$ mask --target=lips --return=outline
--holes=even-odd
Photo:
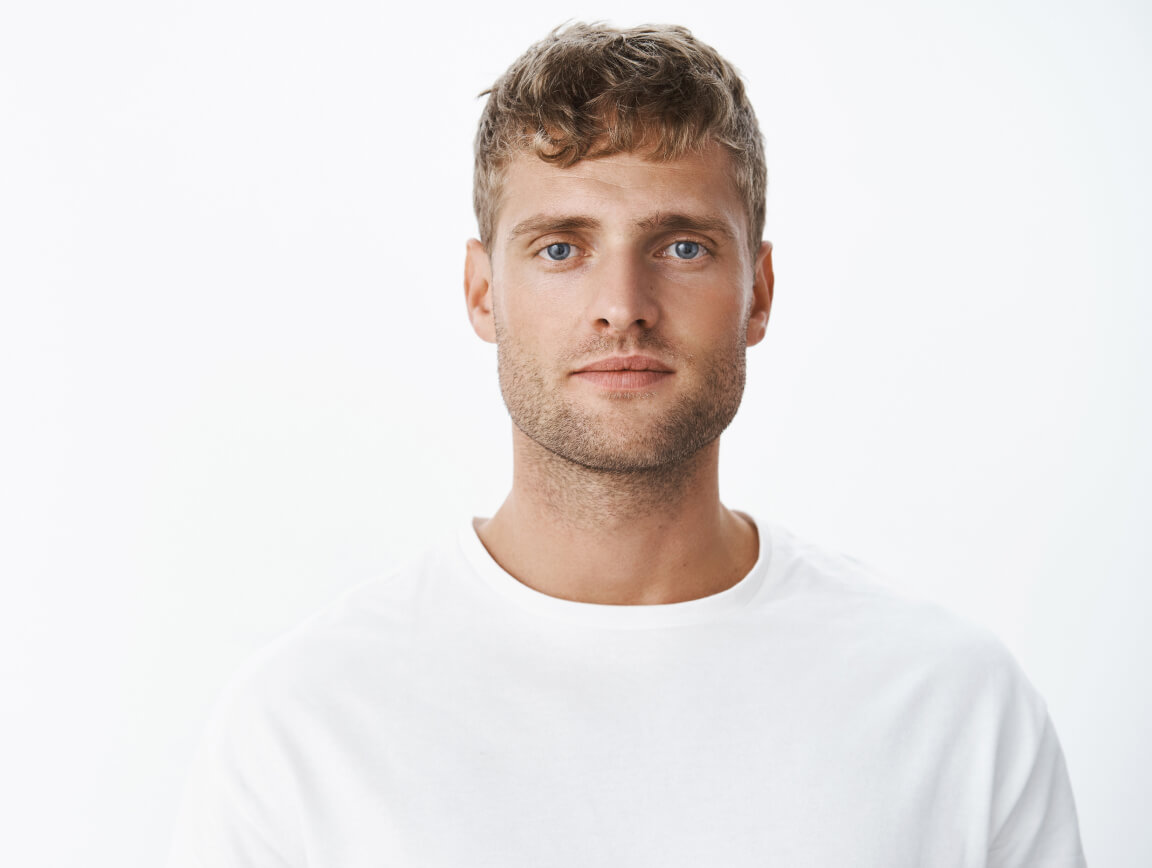
[[[611,357],[594,362],[574,372],[576,373],[624,371],[649,371],[661,373],[671,373],[672,369],[658,360],[650,357],[638,355],[619,357]]]
[[[601,359],[573,372],[573,378],[615,393],[647,392],[655,386],[673,376],[673,370],[657,359],[639,355]]]

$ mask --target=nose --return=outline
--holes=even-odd
[[[647,267],[641,257],[631,252],[620,252],[613,256],[604,256],[592,276],[596,288],[589,309],[589,316],[598,332],[626,333],[631,330],[647,331],[655,327],[660,314],[657,294],[655,290],[655,276]]]

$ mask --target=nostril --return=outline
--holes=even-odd
[[[621,328],[626,329],[635,326],[645,329],[649,328],[650,324],[648,320],[644,318],[638,318],[629,322],[626,326],[618,326],[614,321],[604,317],[600,317],[597,321],[597,326],[612,328]]]

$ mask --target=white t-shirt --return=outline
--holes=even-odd
[[[934,606],[903,598],[875,583],[858,563],[803,543],[779,526],[760,523],[760,558],[745,579],[721,593],[687,602],[642,607],[576,603],[544,595],[515,580],[494,562],[468,523],[456,537],[390,576],[359,585],[249,661],[224,690],[191,773],[169,868],[638,868],[900,868],[1063,867],[1084,866],[1073,799],[1060,746],[1041,698],[996,637]]]

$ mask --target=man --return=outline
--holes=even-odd
[[[513,490],[497,513],[385,579],[366,583],[260,654],[234,680],[222,700],[194,770],[170,865],[353,868],[372,866],[808,866],[812,868],[1083,865],[1075,812],[1061,751],[1042,701],[997,640],[930,605],[901,599],[872,582],[854,562],[807,545],[784,530],[723,507],[717,490],[718,440],[742,399],[746,348],[763,339],[774,292],[770,245],[763,241],[765,171],[760,135],[740,78],[726,61],[681,28],[626,30],[575,24],[536,44],[493,85],[477,136],[475,202],[481,238],[468,243],[464,292],[473,328],[497,347],[501,389],[515,427]]]

